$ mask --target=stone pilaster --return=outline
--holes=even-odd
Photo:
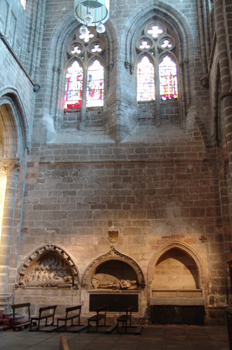
[[[8,301],[9,297],[7,293],[8,287],[9,261],[10,257],[11,243],[13,224],[14,213],[15,203],[15,198],[17,185],[17,181],[19,169],[18,159],[13,159],[7,159],[3,160],[0,164],[1,170],[2,175],[7,177],[5,193],[5,198],[2,219],[1,241],[0,244],[0,303],[0,307],[5,306]]]

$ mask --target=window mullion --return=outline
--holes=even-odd
[[[155,118],[158,122],[161,118],[160,103],[160,92],[159,75],[159,64],[157,55],[156,54],[155,61],[155,96],[156,114],[156,118]]]
[[[84,129],[86,124],[86,100],[87,82],[87,64],[85,61],[83,72],[83,83],[82,96],[81,113],[81,118],[80,129]],[[85,60],[86,62],[86,59]]]

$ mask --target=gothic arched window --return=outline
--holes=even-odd
[[[174,37],[170,34],[170,30],[164,25],[159,23],[151,22],[145,26],[138,37],[136,46],[137,60],[137,100],[141,102],[144,101],[151,101],[155,99],[157,100],[157,105],[159,100],[173,100],[178,98],[178,91],[177,68],[176,62],[175,41]]]
[[[105,56],[104,43],[98,38],[94,28],[91,28],[86,35],[80,35],[78,31],[74,35],[68,47],[67,53],[68,59],[72,62],[68,66],[66,70],[65,100],[64,105],[65,110],[79,109],[87,107],[99,107],[103,106],[104,98],[104,66]]]
[[[83,79],[83,70],[78,61],[75,60],[70,67],[68,67],[66,75],[66,85],[65,104],[65,108],[69,109],[72,108],[80,108],[81,106],[82,101]]]
[[[154,76],[155,78],[154,71],[154,67],[147,56],[143,56],[139,63],[137,65],[137,100],[139,101],[154,100],[155,98],[155,85]]]
[[[177,70],[175,62],[173,62],[169,56],[165,56],[162,61],[159,65],[159,72],[160,92],[160,96],[162,100],[170,99],[179,97],[178,96],[177,79]]]
[[[96,60],[89,66],[88,70],[87,83],[87,107],[94,106],[103,106],[104,88],[104,69],[100,62]]]

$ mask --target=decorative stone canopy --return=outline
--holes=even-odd
[[[145,287],[145,281],[143,273],[141,269],[137,263],[131,258],[119,252],[113,247],[111,247],[110,251],[107,253],[98,257],[92,262],[90,264],[87,268],[84,274],[82,281],[82,286],[86,289],[91,289],[93,288],[92,284],[92,280],[94,277],[96,272],[99,267],[108,262],[113,262],[117,264],[117,262],[120,264],[124,263],[125,268],[127,266],[131,271],[134,278],[136,275],[137,283],[137,288],[135,289],[141,289]],[[127,289],[131,289],[133,288],[129,288]]]

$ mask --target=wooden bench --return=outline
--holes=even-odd
[[[31,323],[30,316],[30,303],[21,303],[19,304],[13,304],[11,305],[13,312],[13,330],[21,329],[24,328],[29,327]],[[17,315],[16,314],[16,309],[26,308],[27,310],[27,319],[22,321],[19,321],[19,319]],[[25,317],[23,316],[19,317],[21,318],[21,319]]]
[[[69,350],[69,349],[66,338],[64,335],[61,335],[60,338],[59,350]]]
[[[127,327],[131,327],[131,321],[132,311],[134,306],[132,306],[128,308],[127,307],[126,314],[122,315],[118,318],[117,319],[117,333],[119,333],[119,324],[122,323],[122,327],[125,327],[125,333],[127,333]],[[128,324],[129,321],[129,326]]]
[[[106,316],[107,308],[108,306],[106,305],[97,309],[97,314],[89,318],[88,319],[88,330],[87,330],[89,333],[89,329],[91,326],[90,322],[95,322],[96,324],[96,332],[97,332],[99,324],[100,319],[101,320],[104,320],[104,325],[102,326],[106,326]]]
[[[36,317],[32,317],[31,320],[30,326],[30,330],[32,330],[33,323],[34,321],[38,321],[38,325],[36,329],[37,330],[39,330],[40,326],[40,322],[41,320],[45,320],[45,326],[47,326],[47,320],[52,317],[52,323],[48,326],[53,326],[54,324],[54,318],[57,305],[53,305],[51,306],[41,307],[39,310],[39,316]],[[51,311],[53,312],[50,312]]]
[[[80,319],[81,309],[82,305],[77,305],[79,306],[75,306],[66,308],[66,313],[65,317],[57,318],[57,328],[59,328],[59,322],[65,322],[64,328],[65,326],[65,332],[67,329],[67,322],[71,320],[71,326],[73,326],[73,320],[76,318],[78,318],[78,326],[80,326]],[[75,311],[77,311],[77,313],[73,314],[69,314]]]

